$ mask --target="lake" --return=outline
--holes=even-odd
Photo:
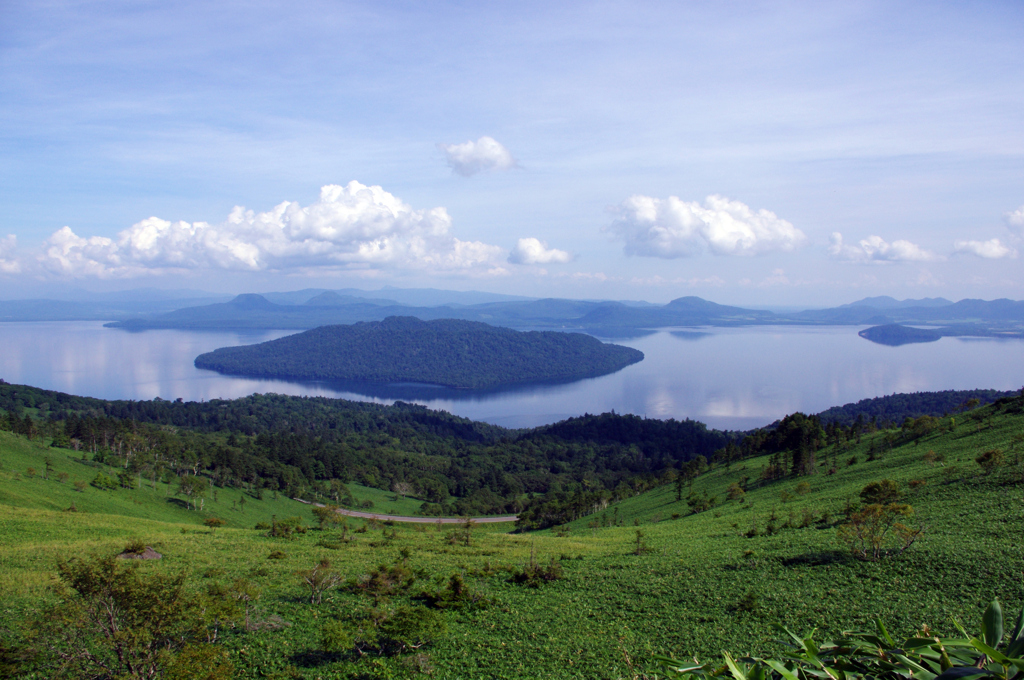
[[[615,341],[644,351],[646,359],[611,375],[564,384],[540,385],[480,393],[418,385],[378,386],[294,382],[228,377],[193,367],[196,355],[224,346],[256,343],[293,333],[289,330],[252,333],[161,330],[134,332],[103,328],[100,322],[0,323],[0,375],[5,381],[105,399],[167,399],[204,400],[245,396],[255,392],[325,396],[388,403],[398,399],[509,427],[535,426],[586,413],[619,412],[658,418],[691,418],[721,429],[746,429],[764,425],[795,411],[811,413],[865,398],[901,392],[986,388],[1006,390],[1024,386],[1024,341],[987,338],[944,338],[936,342],[891,347],[875,344],[856,336],[861,327],[774,327],[666,329],[642,338]]]

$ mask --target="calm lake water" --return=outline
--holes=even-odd
[[[202,400],[241,397],[255,392],[326,396],[389,403],[397,398],[512,428],[551,423],[574,415],[611,411],[661,418],[693,418],[717,428],[744,429],[764,425],[796,410],[812,413],[859,399],[901,392],[980,388],[1019,389],[1024,383],[1024,340],[944,338],[936,342],[892,347],[874,344],[857,336],[858,327],[767,327],[664,330],[643,338],[615,341],[644,351],[645,360],[611,375],[566,384],[540,385],[504,391],[477,393],[414,385],[382,387],[233,378],[193,367],[196,355],[224,346],[255,343],[287,335],[290,331],[253,333],[158,330],[133,333],[104,327],[98,322],[48,322],[40,323],[0,323],[0,375],[5,381],[107,399],[169,399]]]

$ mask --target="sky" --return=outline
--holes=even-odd
[[[428,287],[525,295],[663,302],[689,294],[724,303],[769,306],[828,306],[873,296],[1024,299],[1024,2],[1002,2],[303,2],[0,2],[0,298],[69,289],[189,288],[231,293],[326,288]]]

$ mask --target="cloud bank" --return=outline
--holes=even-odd
[[[514,264],[543,264],[566,263],[572,260],[572,256],[568,252],[548,247],[546,242],[531,237],[519,239],[516,246],[512,249],[507,261]]]
[[[82,238],[65,226],[47,239],[38,262],[46,271],[63,276],[131,277],[149,273],[164,273],[207,268],[232,271],[309,271],[400,268],[442,272],[499,272],[505,249],[477,241],[462,241],[451,234],[451,218],[443,207],[416,210],[379,186],[367,186],[353,180],[346,186],[328,185],[321,188],[319,200],[306,208],[288,200],[263,213],[236,207],[222,223],[169,221],[153,217],[138,222],[111,239],[103,237]]]
[[[467,177],[486,171],[511,169],[517,166],[516,161],[506,147],[489,136],[484,136],[475,141],[469,141],[459,144],[439,145],[444,152],[448,163],[455,173]]]
[[[905,240],[899,240],[889,243],[878,236],[873,235],[861,240],[855,245],[845,244],[841,233],[833,232],[830,238],[829,254],[836,259],[854,262],[877,263],[888,263],[908,261],[934,261],[940,259],[937,255]]]
[[[1002,243],[996,238],[986,241],[964,240],[957,240],[954,244],[954,249],[956,253],[969,254],[988,259],[999,259],[1007,257],[1015,257],[1017,253],[1014,249]]]
[[[792,251],[806,240],[804,233],[772,212],[764,209],[755,211],[744,203],[716,195],[707,197],[703,205],[695,202],[685,202],[674,196],[662,199],[641,195],[633,195],[614,210],[618,216],[607,229],[623,242],[626,254],[671,259],[698,255],[706,251],[723,256],[735,255],[748,256],[778,251]]]

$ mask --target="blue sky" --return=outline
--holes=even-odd
[[[0,2],[0,283],[9,293],[71,285],[98,290],[152,286],[242,291],[327,287],[429,286],[535,295],[664,301],[687,294],[738,304],[827,305],[869,296],[1023,298],[1024,212],[1024,5],[1018,2],[945,3],[707,2],[468,3],[50,2]]]

